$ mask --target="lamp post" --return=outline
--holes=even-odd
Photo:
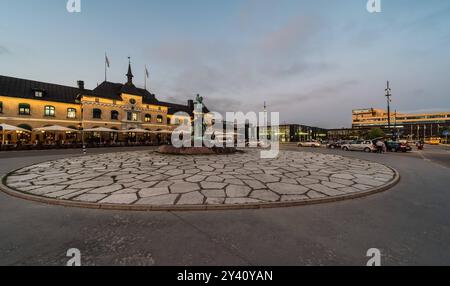
[[[385,95],[387,99],[387,104],[388,128],[389,132],[391,129],[391,120],[390,107],[391,99],[390,99],[392,95],[391,92],[392,91],[390,87],[390,83],[391,82],[387,81],[387,86],[385,90]]]

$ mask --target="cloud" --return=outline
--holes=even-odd
[[[267,71],[269,76],[278,77],[290,77],[308,74],[316,74],[333,70],[333,69],[337,68],[337,65],[326,62],[300,61],[302,62],[284,64],[280,65],[273,65],[269,67]]]
[[[307,48],[314,36],[318,31],[320,26],[318,18],[313,18],[302,15],[297,16],[292,18],[285,24],[274,31],[266,34],[261,40],[259,44],[263,53],[275,56],[279,56],[297,54],[304,52]]]
[[[10,53],[9,49],[4,46],[0,45],[0,55],[4,54],[8,54]]]
[[[335,97],[340,94],[341,94],[348,88],[359,83],[355,80],[348,80],[337,83],[325,84],[322,86],[306,92],[297,92],[278,95],[280,99],[269,103],[273,109],[282,109],[286,107],[294,106],[308,101],[314,101],[321,102],[331,97]],[[276,95],[268,95],[273,98]]]

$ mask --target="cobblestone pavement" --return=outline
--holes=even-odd
[[[102,205],[165,206],[216,206],[255,204],[306,201],[367,192],[385,185],[393,181],[396,175],[394,171],[381,164],[334,155],[300,152],[282,151],[277,159],[260,159],[258,150],[252,150],[242,154],[211,156],[183,156],[165,155],[150,151],[123,152],[70,158],[38,164],[15,171],[6,178],[6,185],[13,190],[36,196],[67,201],[94,203]]]

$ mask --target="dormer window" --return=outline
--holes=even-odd
[[[37,98],[42,98],[44,96],[44,92],[40,90],[35,90],[34,92],[34,96]]]

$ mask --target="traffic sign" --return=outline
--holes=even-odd
[[[450,134],[450,132],[448,131],[444,131],[443,134],[445,136],[449,136]]]

